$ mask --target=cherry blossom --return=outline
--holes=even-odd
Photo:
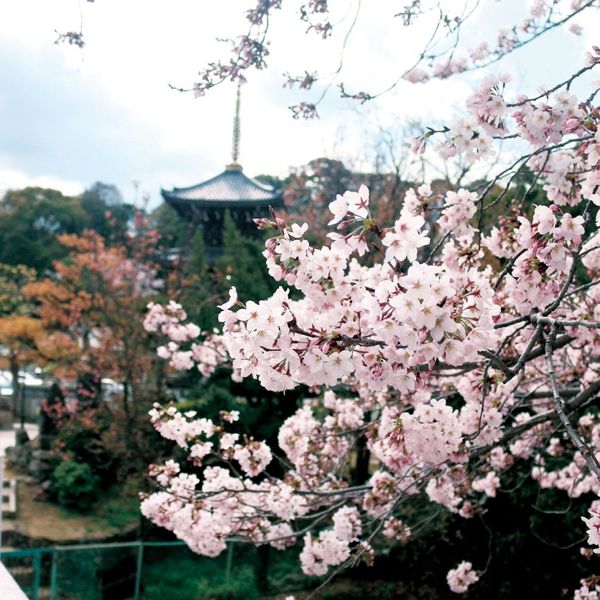
[[[223,412],[215,422],[173,406],[155,406],[149,415],[156,430],[187,453],[188,464],[166,463],[149,469],[160,489],[143,499],[142,513],[206,556],[217,556],[232,538],[280,548],[300,544],[299,562],[306,575],[324,576],[361,561],[370,562],[379,543],[410,543],[417,529],[404,503],[421,497],[466,520],[477,516],[504,488],[506,473],[518,464],[529,463],[531,477],[542,491],[552,488],[573,498],[600,495],[600,422],[591,408],[600,388],[598,376],[600,345],[600,241],[596,206],[600,206],[600,114],[590,99],[574,97],[568,81],[531,96],[514,94],[508,75],[485,76],[465,102],[465,112],[439,130],[430,129],[416,145],[421,153],[434,137],[434,149],[443,156],[484,164],[499,151],[498,138],[515,140],[525,152],[518,159],[508,158],[485,180],[439,190],[424,181],[405,192],[391,228],[376,220],[365,185],[338,195],[329,205],[331,230],[322,242],[313,242],[308,224],[288,223],[283,216],[257,220],[260,228],[270,233],[263,253],[269,273],[279,286],[271,296],[255,301],[239,297],[235,287],[219,310],[220,333],[200,332],[177,303],[149,306],[144,326],[157,335],[158,355],[176,369],[198,368],[208,378],[217,367],[230,368],[235,379],[255,378],[265,389],[281,393],[304,385],[309,391],[279,428],[276,444],[255,439],[240,427],[235,413]],[[463,593],[480,578],[470,563],[463,561],[446,576],[452,592]],[[594,551],[600,550],[600,500],[593,503],[581,527]],[[470,67],[467,59],[441,60],[429,76],[445,77]],[[534,2],[525,31],[534,33],[549,13],[545,2]],[[370,452],[369,470],[358,482],[352,477],[357,449]],[[484,63],[498,51],[488,44],[475,47],[470,60]],[[575,593],[576,598],[595,597],[597,582],[585,579]],[[497,42],[506,49],[520,42],[516,32],[504,31]],[[534,180],[525,191],[512,181],[525,167]],[[505,209],[488,227],[484,224],[488,209],[498,205]],[[600,51],[592,50],[588,67],[600,64]]]
[[[475,571],[473,571],[472,564],[466,561],[462,561],[456,568],[449,571],[447,577],[448,584],[451,590],[456,593],[465,593],[471,585],[477,582],[479,578]]]

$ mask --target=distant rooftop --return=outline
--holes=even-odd
[[[225,207],[261,205],[279,205],[281,201],[281,192],[270,186],[262,183],[245,175],[239,164],[233,163],[226,168],[226,170],[212,178],[193,186],[181,188],[175,188],[171,191],[161,189],[161,195],[168,202],[172,204],[205,207]]]
[[[232,213],[239,213],[240,223],[251,223],[253,218],[261,216],[269,205],[275,208],[282,206],[282,192],[245,175],[239,161],[240,137],[240,87],[238,83],[233,126],[232,153],[232,161],[223,172],[203,182],[189,187],[175,188],[170,191],[161,189],[162,197],[183,215],[206,222],[222,222],[222,217],[219,213],[230,208]]]

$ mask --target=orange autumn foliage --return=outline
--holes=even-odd
[[[124,384],[124,406],[126,410],[142,401],[150,379],[149,375],[156,363],[155,356],[142,325],[142,320],[146,305],[156,293],[157,277],[153,257],[156,240],[152,234],[133,235],[128,245],[108,246],[103,238],[94,232],[88,231],[81,235],[62,235],[57,238],[70,251],[65,261],[55,263],[56,276],[28,284],[24,290],[25,295],[36,303],[41,320],[57,335],[66,335],[75,340],[80,348],[79,372],[95,372]]]

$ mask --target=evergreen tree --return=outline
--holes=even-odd
[[[262,241],[251,239],[244,236],[237,229],[231,214],[227,211],[224,218],[223,231],[223,254],[217,262],[218,269],[224,274],[223,281],[224,292],[233,286],[237,288],[239,296],[246,299],[258,301],[273,293],[278,286],[268,274],[262,254],[264,247]]]
[[[183,278],[181,301],[186,307],[186,311],[192,321],[196,323],[204,330],[209,330],[219,326],[216,306],[222,298],[223,293],[222,286],[218,286],[218,273],[208,265],[205,254],[204,236],[202,229],[197,229],[193,235],[187,249],[182,248]]]
[[[184,248],[195,233],[190,223],[186,222],[172,206],[165,202],[150,213],[150,224],[161,235],[161,244],[166,248]]]

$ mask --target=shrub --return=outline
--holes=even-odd
[[[88,464],[80,463],[73,461],[63,461],[54,470],[51,477],[52,491],[56,494],[58,502],[65,507],[74,508],[82,511],[88,510],[93,503],[97,500],[99,489],[99,478],[92,471]]]

